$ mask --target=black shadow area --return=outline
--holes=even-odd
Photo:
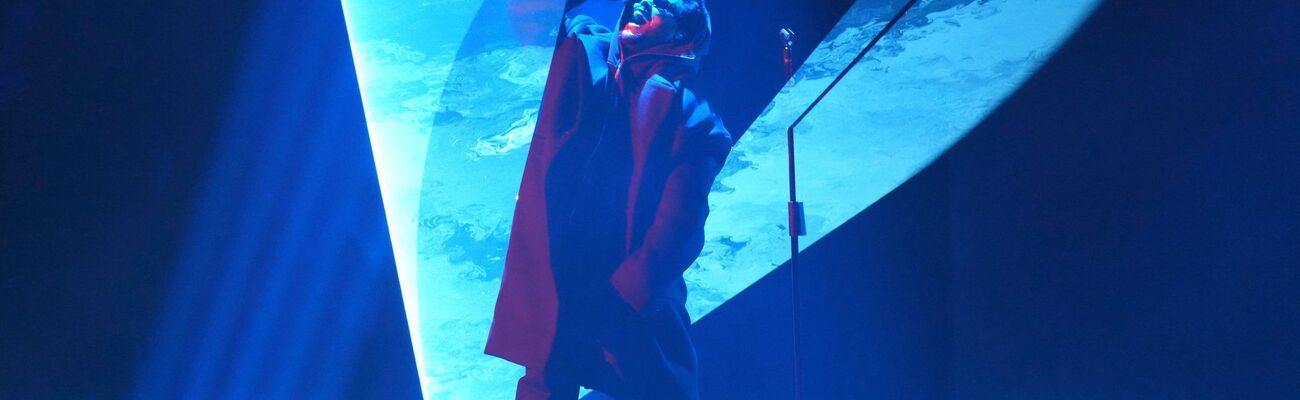
[[[1300,394],[1300,298],[1300,173],[1294,153],[1300,146],[1300,36],[1300,5],[1286,1],[1161,3],[1105,1],[1050,61],[962,141],[915,177],[804,252],[805,366],[808,398],[1297,398]],[[788,270],[777,270],[696,324],[706,394],[713,398],[790,398]]]

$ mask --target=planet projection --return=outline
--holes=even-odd
[[[502,272],[516,192],[538,112],[563,1],[465,0],[344,0],[343,5],[423,391],[426,399],[510,399],[522,367],[482,354]],[[799,129],[800,197],[807,202],[808,236],[800,244],[807,247],[902,183],[954,144],[1038,68],[1096,5],[1095,0],[922,0],[809,116]],[[785,204],[785,128],[898,10],[889,0],[857,1],[740,139],[713,187],[704,251],[685,274],[690,296],[687,306],[694,321],[699,319],[789,259]]]

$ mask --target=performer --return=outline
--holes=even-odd
[[[696,72],[709,43],[712,28],[703,0],[643,0],[626,7],[615,34],[584,15],[565,21],[543,97],[543,103],[519,191],[502,283],[486,352],[527,368],[517,387],[517,399],[574,399],[580,385],[623,399],[698,399],[696,354],[688,331],[690,318],[685,309],[686,288],[682,275],[702,250],[708,193],[733,144],[720,119],[682,83]]]

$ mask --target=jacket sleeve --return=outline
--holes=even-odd
[[[598,34],[608,31],[588,16],[579,15],[571,19],[566,18],[562,27],[564,34],[560,37],[554,52],[542,98],[537,126],[533,139],[533,147],[546,144],[545,140],[577,129],[585,115],[596,110],[599,102],[584,99],[602,95],[595,92],[597,82],[603,80],[607,74],[605,63],[606,41]],[[563,142],[557,142],[550,145],[561,146]]]
[[[599,23],[591,17],[586,15],[577,15],[572,18],[564,18],[560,32],[565,32],[565,37],[580,34],[586,34],[590,35],[610,33],[610,30]],[[563,40],[564,36],[559,39]]]
[[[708,195],[732,145],[731,138],[716,116],[704,104],[700,104],[689,115],[687,130],[696,132],[693,137],[673,158],[673,166],[668,174],[661,200],[641,246],[620,264],[610,279],[622,299],[640,313],[691,265],[701,252],[704,241],[704,223],[709,212]]]

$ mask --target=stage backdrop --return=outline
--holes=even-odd
[[[344,8],[422,385],[426,399],[509,399],[522,368],[482,354],[500,279],[515,196],[534,126],[563,4],[563,0],[344,0]],[[1092,10],[1097,0],[922,0],[808,119],[798,130],[801,196],[808,204],[808,238],[801,243],[807,247],[912,176],[950,146],[1023,82]],[[732,134],[741,137],[714,186],[703,254],[686,273],[692,318],[699,319],[788,259],[785,207],[785,128],[901,7],[903,0],[781,0],[737,1],[714,0],[715,48],[698,81],[699,90],[716,105]],[[790,26],[801,33],[798,73],[788,83],[782,78],[776,27]],[[590,0],[575,10],[608,22],[621,3],[607,0]]]

